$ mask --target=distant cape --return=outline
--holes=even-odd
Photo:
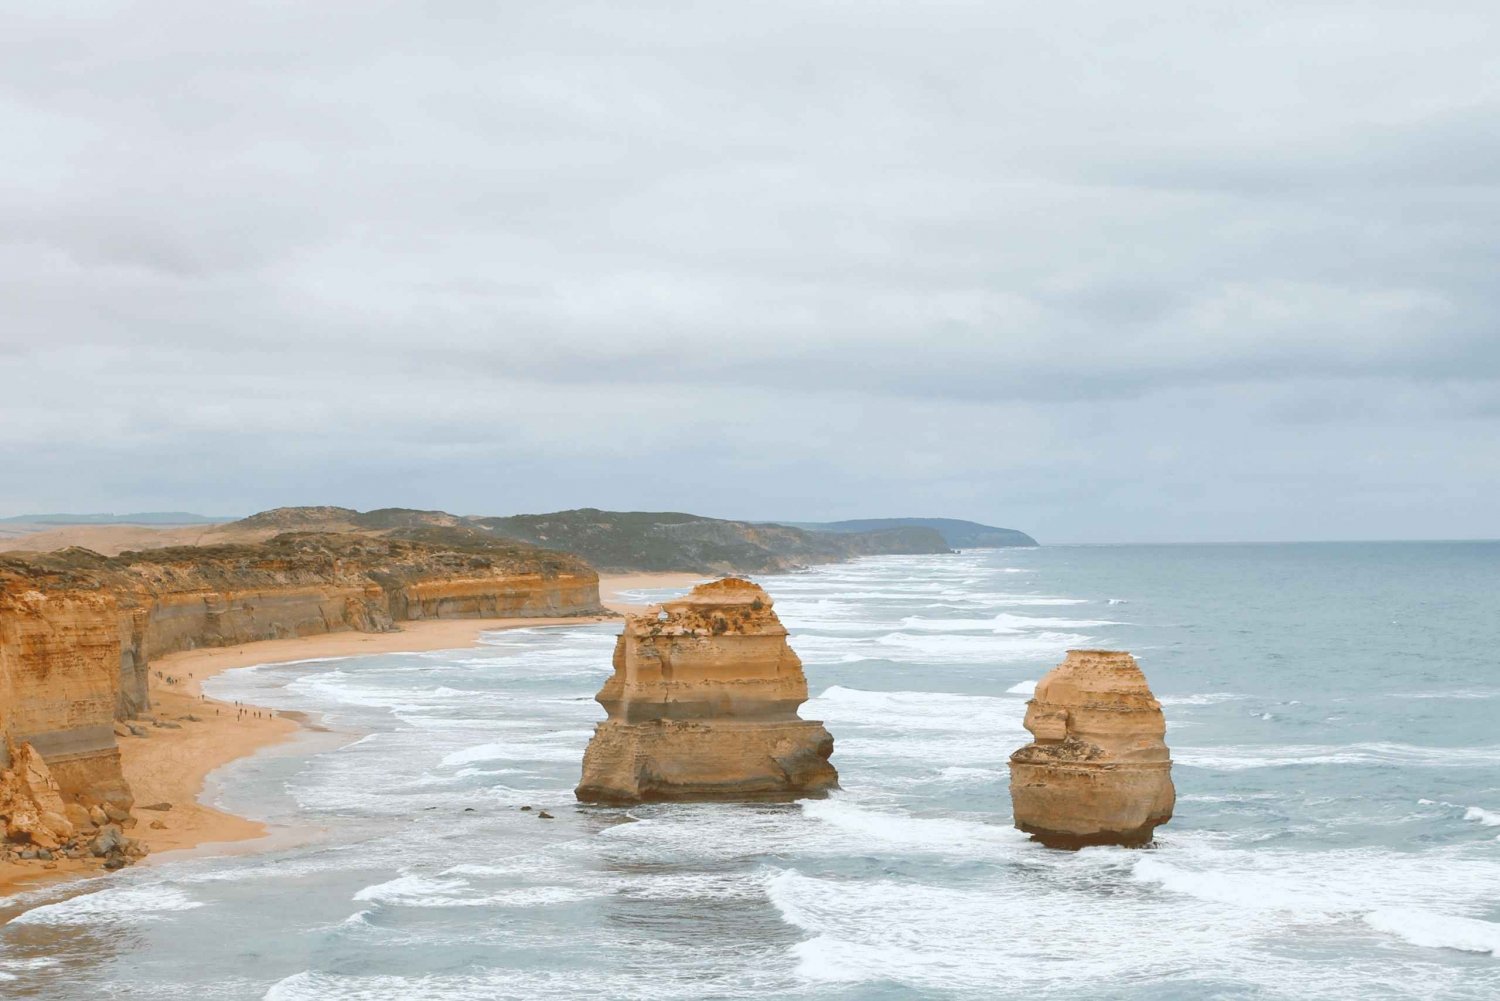
[[[824,523],[783,522],[806,530],[840,533],[857,533],[911,527],[930,528],[940,533],[948,544],[956,548],[1034,547],[1040,544],[1026,533],[1012,529],[991,526],[964,520],[940,518],[886,518],[849,520]]]

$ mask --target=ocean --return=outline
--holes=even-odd
[[[818,999],[1487,999],[1500,996],[1500,543],[1070,546],[881,558],[755,578],[769,590],[805,664],[812,696],[801,715],[827,723],[844,789],[828,799],[787,804],[582,807],[572,797],[617,624],[487,633],[483,648],[267,665],[230,672],[209,683],[214,696],[324,714],[331,733],[313,733],[215,772],[208,795],[227,808],[292,830],[277,848],[232,856],[164,861],[71,887],[33,891],[0,907],[0,997],[268,1000],[751,998]],[[1178,812],[1149,849],[1048,850],[1011,828],[1006,757],[1030,738],[1020,725],[1033,683],[1072,647],[1124,649],[1135,653],[1167,715]]]

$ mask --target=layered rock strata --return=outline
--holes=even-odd
[[[1072,649],[1062,663],[1042,678],[1027,709],[1024,723],[1035,742],[1014,752],[1010,759],[1014,825],[1049,846],[1071,848],[1100,844],[1135,846],[1149,843],[1157,826],[1171,819],[1175,801],[1164,716],[1134,658],[1126,652]]]
[[[683,599],[665,603],[659,610],[628,617],[614,652],[614,672],[597,696],[609,719],[600,723],[585,753],[577,797],[585,802],[618,803],[673,800],[781,800],[820,795],[837,786],[837,773],[829,761],[834,741],[820,722],[801,720],[796,711],[809,695],[800,660],[787,643],[787,633],[764,590],[749,581],[731,578],[701,585]]]
[[[18,747],[8,747],[9,767],[0,773],[0,841],[31,845],[48,850],[59,848],[75,835],[75,826],[63,801],[61,788],[53,778],[42,756],[28,743]],[[82,820],[88,822],[86,811],[79,811]]]
[[[422,542],[327,534],[292,534],[259,544],[172,548],[107,557],[79,549],[21,558],[0,556],[0,769],[12,768],[10,747],[31,746],[44,760],[65,804],[128,811],[132,797],[121,772],[113,722],[149,708],[148,679],[151,658],[180,650],[341,631],[387,631],[403,620],[600,614],[597,573],[575,557],[510,543],[434,538]]]

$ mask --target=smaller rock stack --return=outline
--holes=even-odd
[[[628,617],[614,653],[614,672],[596,697],[609,714],[599,725],[584,755],[582,779],[575,792],[580,801],[618,804],[668,800],[783,800],[822,794],[837,787],[837,773],[829,761],[834,741],[820,722],[801,720],[796,711],[808,696],[806,676],[765,591],[749,581],[729,578],[698,586],[686,598],[666,603],[657,611]]]
[[[1136,846],[1150,843],[1155,828],[1171,819],[1175,800],[1163,713],[1134,658],[1124,651],[1074,650],[1039,682],[1023,722],[1035,741],[1011,754],[1011,790],[1016,827],[1051,847],[1070,848],[1105,844]]]

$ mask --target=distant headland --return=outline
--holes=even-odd
[[[1038,545],[1032,537],[1019,531],[953,519],[933,518],[897,518],[825,523],[781,523],[728,520],[680,512],[625,512],[583,508],[549,513],[502,516],[458,515],[436,510],[386,508],[365,512],[338,506],[299,506],[271,509],[235,521],[179,512],[123,515],[30,515],[0,520],[0,548],[40,553],[79,546],[108,556],[174,546],[201,546],[265,541],[285,533],[345,533],[437,543],[511,542],[570,553],[602,572],[765,573],[871,555],[936,554],[956,549]]]
[[[808,530],[839,533],[857,533],[888,530],[896,528],[925,528],[937,531],[951,547],[960,548],[1036,547],[1040,544],[1031,536],[1018,530],[997,527],[960,519],[907,517],[897,518],[848,520],[824,523],[786,523]]]

